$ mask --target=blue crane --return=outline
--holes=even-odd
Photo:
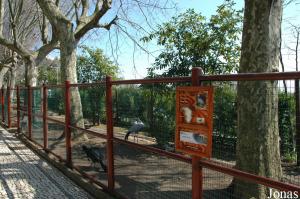
[[[133,134],[135,138],[136,133],[137,135],[139,131],[140,132],[145,126],[143,122],[138,118],[138,119],[134,121],[132,126],[129,129],[125,136],[125,140],[128,140],[129,135]]]

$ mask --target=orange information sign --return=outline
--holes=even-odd
[[[192,155],[210,158],[212,151],[212,133],[213,127],[212,123],[213,119],[213,87],[203,86],[197,87],[177,87],[176,92],[176,131],[175,140],[176,150]]]

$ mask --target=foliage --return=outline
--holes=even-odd
[[[175,105],[176,107],[175,100],[175,93],[171,92],[167,93],[163,93],[159,92],[156,91],[155,96],[157,96],[155,101],[154,101],[153,120],[151,131],[151,133],[157,140],[159,146],[163,146],[169,142],[174,142],[175,132],[175,120],[176,122],[175,115]]]
[[[149,75],[153,74],[155,70],[163,70],[162,76],[188,76],[192,67],[202,67],[205,74],[218,74],[235,71],[237,70],[240,54],[240,43],[241,23],[242,19],[241,15],[242,11],[237,11],[233,8],[235,4],[231,1],[226,1],[218,7],[216,15],[212,15],[210,19],[208,20],[203,16],[190,9],[176,17],[173,17],[170,22],[165,23],[158,27],[158,31],[153,32],[148,36],[141,39],[145,42],[149,42],[150,40],[157,39],[157,44],[163,47],[163,51],[159,54],[154,63],[154,67],[149,69]]]
[[[57,75],[58,71],[58,68],[48,67],[39,67],[38,70],[38,77],[37,79],[40,84],[57,84],[58,80],[58,73]]]
[[[284,162],[293,163],[297,161],[297,156],[296,152],[292,151],[294,152],[284,153],[283,156],[283,160]]]
[[[158,85],[154,85],[150,86],[121,86],[114,90],[115,95],[114,104],[114,111],[116,119],[115,125],[125,127],[129,127],[135,118],[140,118],[146,125],[144,131],[148,132],[149,136],[155,137],[159,146],[163,146],[169,142],[174,142],[175,124],[175,92],[173,88],[166,89],[166,87],[162,88]],[[221,142],[226,141],[232,148],[235,144],[231,141],[236,139],[236,128],[237,116],[235,103],[236,101],[236,91],[234,87],[226,84],[216,87],[215,93],[214,112],[214,131]]]
[[[126,86],[121,86],[115,89],[114,92],[115,95],[114,104],[116,116],[116,122],[120,125],[129,126],[133,120],[139,118],[143,121],[145,121],[146,117],[144,114],[145,110],[146,100],[142,93],[142,90],[138,87],[134,85],[130,85]]]
[[[38,67],[38,76],[37,78],[38,84],[42,85],[43,84],[56,84],[60,81],[59,76],[60,78],[60,61],[57,57],[53,59],[47,59],[49,58],[44,59],[40,65]]]
[[[111,75],[113,79],[117,79],[118,66],[114,65],[109,59],[109,58],[104,55],[101,49],[96,48],[96,49],[91,48],[86,46],[81,46],[82,54],[78,56],[77,69],[78,83],[91,83],[99,81],[104,80],[107,75]],[[80,92],[82,103],[83,114],[84,118],[91,120],[93,124],[100,123],[100,120],[105,121],[105,110],[104,112],[105,106],[105,86],[97,86],[97,87],[81,89]]]
[[[84,118],[88,119],[93,125],[98,124],[102,122],[104,123],[106,121],[105,108],[105,87],[103,86],[98,86],[96,87],[92,87],[80,89],[80,95],[82,102],[82,106],[83,114]]]
[[[77,70],[78,82],[81,83],[90,83],[102,80],[108,75],[112,76],[114,79],[117,77],[118,71],[118,66],[114,65],[109,59],[109,58],[105,56],[102,50],[98,48],[94,49],[87,46],[81,46],[80,49],[82,50],[82,54],[78,56],[77,60]]]
[[[142,39],[145,43],[155,39],[158,45],[163,47],[162,52],[158,55],[152,68],[148,69],[148,77],[156,77],[189,76],[191,72],[191,68],[197,66],[202,67],[205,74],[217,74],[235,71],[237,70],[240,54],[239,55],[240,47],[239,38],[241,31],[242,11],[237,11],[233,8],[235,4],[231,1],[225,1],[222,5],[218,7],[216,14],[211,16],[209,21],[203,16],[190,9],[184,13],[172,18],[169,22],[162,24],[158,29]],[[158,142],[173,141],[174,137],[175,121],[175,98],[174,94],[166,94],[171,87],[165,86],[157,86],[152,92],[150,87],[144,86],[143,88],[148,91],[144,95],[150,101],[146,104],[152,107],[151,114],[148,113],[148,120],[150,120],[150,131],[153,136],[156,137]],[[215,103],[216,113],[215,122],[220,125],[216,126],[214,130],[221,135],[235,135],[236,120],[235,101],[236,94],[229,88],[225,87],[216,91],[216,105]]]
[[[214,96],[214,127],[214,131],[218,136],[222,137],[227,136],[236,137],[237,114],[236,107],[236,90],[230,85],[228,85],[224,84],[226,85],[216,87],[215,89]]]
[[[295,122],[295,102],[294,95],[287,95],[283,92],[282,92],[280,93],[279,94],[278,108],[279,126],[279,132],[281,141],[280,143],[281,151],[284,155],[289,154],[294,151],[294,142]]]
[[[114,90],[115,96],[114,103],[114,111],[116,114],[116,120],[115,124],[119,126],[129,127],[134,120],[138,118],[144,122],[146,126],[143,131],[148,132],[148,135],[156,138],[157,143],[158,142],[159,146],[163,146],[166,142],[174,141],[175,117],[175,91],[163,91],[158,87],[154,86],[150,87],[138,86],[121,86]]]
[[[48,107],[49,111],[51,111],[60,115],[63,114],[64,114],[65,110],[64,109],[64,100],[60,100],[63,99],[63,90],[59,88],[55,88],[53,89],[48,89]]]

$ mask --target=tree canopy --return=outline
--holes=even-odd
[[[80,83],[89,83],[93,82],[98,81],[105,78],[106,75],[110,75],[114,78],[117,78],[117,74],[119,69],[118,66],[114,65],[112,61],[107,57],[106,57],[101,49],[97,48],[92,48],[85,46],[81,46],[82,54],[78,55],[77,71],[78,81]]]
[[[157,44],[163,48],[162,52],[158,55],[152,68],[148,69],[150,74],[158,70],[163,70],[162,76],[188,76],[192,67],[202,67],[205,74],[219,74],[228,72],[232,72],[237,70],[240,54],[240,40],[242,16],[241,17],[242,11],[234,9],[234,3],[231,1],[227,1],[218,7],[215,15],[212,15],[208,21],[201,13],[197,13],[192,9],[172,18],[169,22],[164,23],[158,27],[158,30],[141,39],[145,42],[155,39],[157,40]]]

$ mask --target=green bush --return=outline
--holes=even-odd
[[[281,141],[280,142],[280,146],[281,152],[284,156],[294,151],[294,142],[295,122],[295,102],[294,95],[288,94],[286,96],[286,94],[282,92],[280,93],[279,94],[278,106],[279,128],[279,133]]]
[[[235,88],[231,85],[226,84],[215,87],[214,98],[214,130],[215,134],[221,137],[227,136],[236,137],[237,114],[236,105],[236,96],[237,96]]]

